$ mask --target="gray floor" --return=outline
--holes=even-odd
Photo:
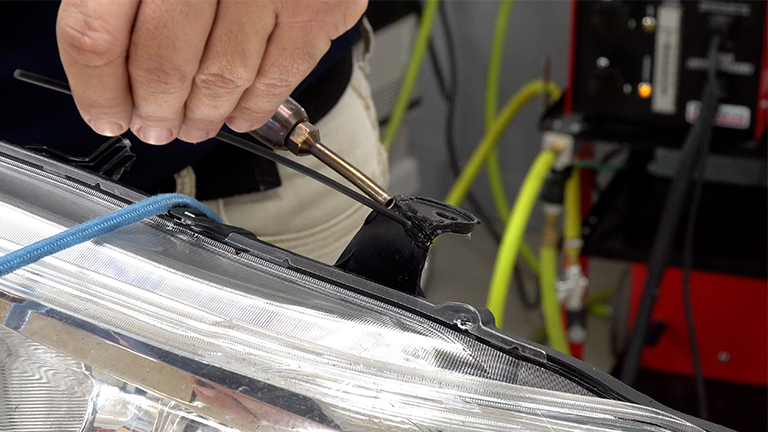
[[[496,254],[496,244],[484,228],[478,227],[470,238],[446,235],[442,237],[433,250],[430,257],[428,279],[425,285],[426,297],[434,303],[453,301],[463,302],[477,307],[484,307]],[[610,320],[602,318],[590,317],[588,323],[590,335],[585,348],[584,360],[605,371],[609,371],[614,362],[610,341]],[[530,339],[542,326],[542,316],[539,310],[526,310],[513,288],[509,295],[504,326],[504,331]],[[592,259],[590,265],[590,294],[605,290],[615,291],[624,281],[628,264],[624,262],[599,259]],[[532,274],[525,268],[524,273],[526,286],[531,293],[536,286]],[[538,234],[532,231],[527,234],[527,239],[532,248],[536,248],[538,243]]]

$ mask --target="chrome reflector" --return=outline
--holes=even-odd
[[[84,372],[82,364],[67,356],[51,350],[0,326],[0,431],[9,432],[79,432],[84,428],[90,412],[90,403],[94,386],[90,377]]]

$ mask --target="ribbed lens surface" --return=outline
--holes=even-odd
[[[7,432],[78,432],[82,430],[88,415],[93,382],[82,370],[82,364],[33,342],[24,337],[0,326],[0,431]]]

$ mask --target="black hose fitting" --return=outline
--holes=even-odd
[[[562,170],[551,170],[547,176],[540,195],[541,201],[552,204],[562,205],[564,200],[565,183],[569,179],[572,172],[572,167],[570,166]]]

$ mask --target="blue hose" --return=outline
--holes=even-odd
[[[154,196],[89,221],[42,240],[36,242],[0,257],[0,278],[20,268],[37,261],[43,258],[71,247],[164,212],[175,207],[187,207],[201,212],[214,221],[221,223],[221,219],[212,211],[198,201],[194,199],[181,194],[169,193]]]

